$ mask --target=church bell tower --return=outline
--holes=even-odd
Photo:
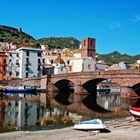
[[[94,38],[84,38],[81,43],[81,50],[82,48],[81,53],[81,57],[92,57],[94,59],[96,55],[95,45],[96,39]]]

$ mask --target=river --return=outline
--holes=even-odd
[[[47,100],[46,99],[47,103],[42,102],[42,98],[40,97],[44,96],[45,93],[40,94],[34,95],[26,95],[26,96],[22,94],[18,95],[9,95],[1,97],[0,98],[0,133],[8,132],[8,131],[29,130],[36,130],[51,129],[60,128],[72,125],[76,122],[79,121],[89,119],[92,117],[84,114],[79,114],[75,112],[71,112],[68,110],[64,110],[64,109],[52,106],[48,98],[46,96]],[[99,105],[103,108],[107,110],[110,110],[114,112],[120,112],[120,110],[127,112],[126,116],[127,115],[129,115],[128,108],[129,105],[133,105],[137,103],[138,105],[139,100],[135,99],[122,99],[118,93],[113,94],[103,95],[98,95],[97,98],[97,104]],[[114,117],[116,116],[112,116],[112,118]]]

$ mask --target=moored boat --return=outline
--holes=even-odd
[[[84,121],[77,123],[74,125],[74,129],[85,130],[98,130],[105,129],[108,127],[99,119],[94,119],[92,120]]]
[[[4,92],[7,94],[8,93],[14,93],[12,94],[17,93],[36,93],[36,87],[32,86],[22,86],[24,87],[14,88],[5,88]]]
[[[136,118],[134,119],[140,119],[140,107],[129,107],[129,111],[132,116]]]

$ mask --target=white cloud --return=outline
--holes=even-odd
[[[114,29],[119,28],[121,27],[121,23],[119,23],[119,22],[107,19],[97,18],[93,18],[94,21],[99,22],[105,25],[110,29]]]
[[[140,22],[140,15],[134,15],[132,19],[133,22]]]
[[[111,29],[115,29],[121,27],[121,24],[118,22],[114,22],[110,24],[109,27]]]

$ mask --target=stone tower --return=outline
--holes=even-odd
[[[94,38],[84,38],[81,43],[81,57],[92,57],[94,59],[96,54],[95,45],[96,39]]]

